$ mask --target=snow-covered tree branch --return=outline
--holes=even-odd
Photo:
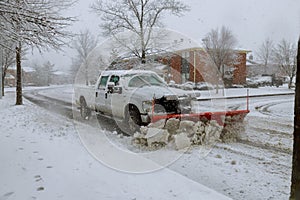
[[[284,39],[283,38],[273,49],[272,55],[273,61],[274,63],[278,65],[280,69],[283,74],[289,77],[289,82],[288,87],[291,88],[292,82],[296,74],[296,60],[297,52],[296,45]]]
[[[85,73],[85,81],[87,86],[89,83],[88,71],[89,71],[88,67],[89,65],[88,56],[97,45],[97,38],[96,38],[87,30],[84,31],[81,31],[79,35],[77,37],[73,44],[73,46],[75,49],[77,54],[77,58],[75,59],[73,59],[73,66],[76,68],[74,72],[77,73],[77,70],[78,72],[80,66],[83,65],[85,70],[84,75]]]
[[[15,44],[16,62],[17,70],[16,105],[22,105],[22,95],[21,54],[24,46],[37,47],[39,50],[52,48],[56,49],[60,49],[63,45],[67,45],[67,39],[73,35],[66,29],[75,19],[71,17],[64,17],[61,12],[73,4],[72,0],[55,0],[6,0],[4,1],[0,1],[0,18],[1,38],[5,39],[0,41],[0,45],[3,48],[10,48],[5,41],[13,41]]]
[[[11,1],[0,1],[0,18],[1,36],[14,41],[19,41],[27,45],[41,49],[42,48],[59,48],[67,43],[66,39],[73,35],[69,32],[65,30],[75,19],[71,17],[62,17],[60,12],[72,5],[72,1],[69,0],[65,1],[58,1],[46,0],[42,1],[38,0],[15,0]],[[0,45],[5,47],[5,43],[0,42]]]
[[[269,38],[267,38],[261,45],[258,50],[257,55],[259,61],[263,63],[264,71],[265,74],[267,72],[267,68],[270,63],[272,54],[272,51],[274,47],[273,41]]]
[[[224,73],[225,73],[224,69],[225,65],[229,63],[234,61],[235,57],[235,51],[234,49],[237,43],[237,40],[230,29],[224,26],[223,25],[221,29],[212,29],[206,36],[202,41],[206,52],[208,54],[209,58],[212,62],[217,68],[220,74],[222,79],[224,78]],[[218,83],[217,85],[217,94],[218,92]]]
[[[161,20],[164,14],[168,13],[172,15],[181,16],[184,12],[189,10],[188,6],[183,3],[179,0],[163,0],[165,1],[157,0],[117,0],[113,1],[107,0],[97,0],[92,6],[92,8],[101,18],[103,22],[101,25],[104,31],[104,35],[109,36],[117,37],[118,33],[125,31],[133,32],[137,36],[138,40],[138,48],[136,48],[136,42],[133,48],[130,48],[130,44],[126,44],[126,47],[130,49],[131,53],[140,58],[142,63],[146,63],[146,57],[147,49],[150,43],[153,36],[153,28],[158,27],[162,27],[163,25]]]

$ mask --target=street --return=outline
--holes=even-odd
[[[291,164],[293,120],[292,115],[293,95],[280,95],[276,96],[255,97],[250,98],[250,112],[244,120],[245,130],[237,142],[228,144],[222,143],[218,143],[208,149],[204,150],[201,147],[195,146],[183,154],[171,152],[173,159],[159,163],[193,180],[209,187],[234,199],[287,199],[289,193]],[[113,121],[109,119],[93,117],[91,120],[87,121],[79,119],[80,121],[93,126],[100,126],[101,129],[106,129],[106,137],[113,143],[120,148],[135,152],[140,152],[131,145],[131,138],[124,136],[120,137]],[[246,102],[244,98],[237,98],[235,99],[226,99],[225,103],[228,108],[243,109]],[[59,102],[48,97],[42,97],[48,101],[47,105],[51,104],[50,109],[56,111],[52,108],[58,106]],[[71,100],[68,105],[63,106],[67,111],[61,112],[63,109],[58,109],[60,113],[70,117]],[[93,140],[98,141],[92,137],[81,137],[84,143],[89,143]],[[35,96],[51,95],[51,91],[44,90]],[[73,113],[79,112],[73,108]],[[207,104],[204,101],[199,104]],[[207,102],[211,105],[216,103]],[[168,149],[164,151],[170,153]]]

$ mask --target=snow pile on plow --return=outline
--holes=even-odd
[[[221,136],[221,141],[226,143],[235,142],[236,142],[242,132],[243,133],[245,130],[245,125],[243,121],[244,118],[246,114],[244,114],[242,115],[226,116],[225,119],[225,123],[224,121],[225,126],[223,128]]]
[[[239,124],[242,128],[242,123],[236,122],[231,125],[222,126],[215,120],[204,120],[195,122],[188,120],[180,120],[175,118],[171,118],[167,120],[160,120],[147,126],[141,127],[141,131],[134,134],[132,142],[136,146],[153,150],[160,148],[167,145],[177,150],[185,149],[193,145],[211,145],[217,142],[232,142],[236,141],[239,136],[239,131],[242,129],[236,129],[235,124]],[[225,120],[230,121],[233,119],[227,115]]]

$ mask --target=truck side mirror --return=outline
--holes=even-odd
[[[122,94],[122,87],[120,86],[115,86],[113,90],[113,93]]]
[[[114,91],[115,83],[113,82],[108,82],[107,85],[107,93],[113,93]]]

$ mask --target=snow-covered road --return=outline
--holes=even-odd
[[[176,160],[168,165],[169,168],[182,174],[187,177],[233,198],[234,199],[280,199],[288,199],[290,182],[291,162],[292,127],[293,123],[292,113],[293,105],[293,95],[285,95],[283,96],[256,97],[250,99],[250,112],[245,120],[245,132],[238,143],[224,144],[216,144],[212,150],[204,153],[202,148],[198,147],[194,147],[184,154],[180,154]],[[45,90],[38,93],[65,100],[72,96],[72,90],[64,87],[59,90]],[[125,149],[133,150],[130,144],[130,138],[121,138],[117,134],[109,134],[108,130],[108,136],[110,140]],[[238,99],[227,99],[225,103],[228,108],[240,108],[245,106],[245,99],[240,98]],[[283,93],[284,89],[279,91]],[[264,93],[261,90],[260,95]]]
[[[293,121],[292,117],[293,109],[293,95],[286,96],[262,97],[250,99],[250,112],[245,119],[245,131],[242,135],[242,137],[237,143],[225,144],[218,143],[212,150],[208,156],[201,159],[197,159],[198,152],[196,147],[192,150],[190,154],[185,154],[176,162],[168,167],[179,172],[194,180],[225,194],[235,199],[262,199],[260,200],[270,199],[283,200],[289,197],[291,169]],[[235,105],[244,105],[241,99],[227,100],[228,106]]]
[[[151,173],[137,174],[121,172],[108,167],[100,163],[89,154],[83,146],[78,136],[75,124],[80,124],[66,117],[55,114],[48,111],[25,100],[23,106],[15,106],[14,101],[15,97],[14,93],[6,93],[5,97],[0,101],[0,200],[32,200],[36,199],[49,200],[63,199],[64,200],[80,200],[84,199],[95,200],[117,200],[122,199],[126,200],[151,199],[172,200],[170,199],[213,200],[217,199],[226,200],[230,198],[228,198],[202,185],[166,168]],[[88,133],[96,130],[98,137],[105,137],[105,133],[85,124],[81,124],[82,127],[86,126]]]

